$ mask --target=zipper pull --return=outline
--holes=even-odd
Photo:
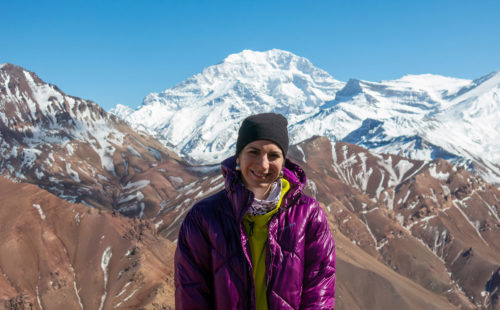
[[[250,227],[249,236],[252,236],[254,231],[254,226],[255,222],[249,222]]]

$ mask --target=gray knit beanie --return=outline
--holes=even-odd
[[[236,154],[239,154],[244,147],[251,142],[258,140],[267,140],[275,142],[281,149],[285,158],[288,150],[289,140],[287,126],[288,123],[285,117],[280,114],[272,113],[263,113],[250,116],[243,121],[239,130],[236,146]]]

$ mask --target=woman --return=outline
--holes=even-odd
[[[335,286],[335,245],[324,213],[316,200],[303,194],[306,178],[302,169],[286,158],[289,142],[286,119],[282,115],[271,113],[252,115],[245,119],[240,127],[236,147],[236,154],[222,162],[222,173],[225,179],[225,189],[197,203],[187,215],[180,229],[175,259],[176,309],[333,309]]]

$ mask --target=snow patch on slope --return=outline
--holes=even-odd
[[[107,294],[108,273],[108,267],[110,260],[112,256],[111,246],[108,246],[103,252],[101,260],[101,268],[103,272],[104,276],[104,291],[102,296],[101,297],[101,302],[98,310],[102,310]]]
[[[35,210],[36,208],[39,214],[41,219],[44,220],[46,219],[46,217],[40,205],[38,204],[33,204],[33,208],[34,206]]]

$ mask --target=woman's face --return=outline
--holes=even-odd
[[[256,140],[246,145],[240,153],[237,159],[237,163],[239,163],[244,184],[248,189],[254,193],[256,198],[261,199],[266,198],[271,184],[278,178],[285,161],[282,151],[279,146],[272,142],[267,140]]]

